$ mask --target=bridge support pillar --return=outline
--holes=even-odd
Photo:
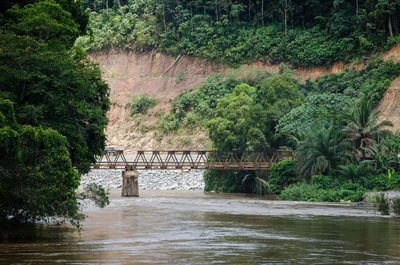
[[[138,197],[139,195],[138,179],[139,175],[137,171],[135,170],[127,170],[122,172],[122,189],[121,196],[124,197]]]

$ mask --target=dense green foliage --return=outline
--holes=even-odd
[[[316,123],[307,133],[303,140],[298,143],[296,149],[296,158],[298,162],[296,166],[299,174],[308,178],[314,175],[326,174],[339,165],[350,159],[351,149],[351,144],[344,133],[339,129],[341,128],[331,123]]]
[[[136,114],[141,113],[141,114],[146,113],[148,109],[154,105],[156,103],[157,99],[153,98],[146,94],[142,94],[140,95],[133,95],[129,104],[130,105],[132,114]]]
[[[55,130],[18,124],[16,120],[13,105],[10,100],[0,100],[0,145],[1,149],[0,156],[0,223],[4,223],[10,215],[17,222],[32,222],[55,216],[64,218],[68,220],[77,221],[81,220],[83,216],[79,213],[79,205],[76,197],[75,190],[79,185],[80,176],[74,170],[69,156],[67,139]]]
[[[343,116],[347,124],[344,128],[344,132],[346,133],[349,138],[354,144],[357,150],[362,153],[362,159],[365,159],[366,153],[366,149],[372,142],[376,142],[380,139],[384,139],[384,137],[390,135],[391,131],[383,129],[394,125],[390,121],[386,121],[378,122],[379,118],[379,110],[373,110],[374,104],[373,106],[372,101],[362,100],[358,108],[354,109],[350,114],[347,113]]]
[[[288,0],[255,0],[251,1],[239,0],[228,1],[224,0],[209,1],[205,0],[139,0],[96,1],[83,0],[82,4],[90,13],[90,26],[91,35],[79,38],[76,44],[92,51],[114,48],[131,49],[145,51],[157,48],[169,53],[194,55],[232,64],[261,60],[266,62],[289,61],[295,66],[328,65],[335,61],[347,61],[354,58],[359,58],[382,47],[388,47],[399,41],[400,25],[400,4],[399,0],[335,1],[312,0],[308,1]]]
[[[269,172],[268,181],[269,182],[271,191],[275,194],[280,194],[282,190],[290,185],[295,183],[298,182],[298,178],[295,172],[295,161],[288,160],[284,160],[279,162],[272,165]]]
[[[343,73],[325,75],[312,82],[308,80],[305,84],[295,83],[298,87],[307,97],[305,103],[295,108],[280,119],[276,129],[279,135],[295,135],[306,130],[317,120],[322,121],[328,118],[335,118],[344,110],[354,105],[356,100],[366,94],[371,98],[370,95],[374,95],[373,99],[376,103],[382,96],[393,80],[400,75],[400,63],[378,59],[372,61],[364,68],[358,71],[354,69],[348,69]],[[181,126],[207,125],[207,120],[214,118],[216,114],[216,107],[219,101],[227,94],[232,92],[234,87],[240,84],[245,83],[259,90],[264,79],[271,77],[273,73],[255,71],[251,76],[240,78],[243,74],[237,71],[227,75],[224,80],[221,75],[210,76],[204,85],[197,89],[193,89],[185,92],[171,101],[171,110],[162,117],[159,126],[162,131],[166,132],[177,129]],[[291,73],[282,64],[280,72]]]
[[[82,200],[89,199],[93,200],[95,204],[99,207],[103,208],[110,203],[109,196],[108,198],[109,192],[105,191],[103,187],[95,183],[89,183],[84,189],[84,191],[78,194],[78,198]]]
[[[280,134],[291,135],[297,135],[308,130],[317,122],[322,122],[327,119],[336,119],[344,110],[349,109],[355,103],[355,99],[351,97],[340,94],[329,93],[326,93],[311,95],[307,97],[305,103],[298,107],[292,110],[280,120],[276,128]]]
[[[386,121],[377,122],[378,112],[373,110],[372,101],[365,97],[353,110],[350,114],[346,113],[340,116],[340,119],[336,119],[325,126],[320,123],[311,127],[307,132],[303,139],[298,142],[296,148],[296,167],[298,174],[307,180],[312,176],[310,185],[305,183],[292,186],[283,191],[280,197],[283,199],[296,200],[300,198],[304,200],[313,200],[336,201],[341,199],[348,200],[360,200],[363,193],[368,190],[384,190],[400,188],[400,176],[395,173],[400,169],[399,159],[397,155],[399,150],[397,146],[400,139],[398,134],[393,134],[383,128],[392,124]],[[366,160],[367,156],[371,159]],[[323,176],[314,176],[321,174]]]
[[[327,119],[337,119],[340,114],[354,105],[355,101],[365,95],[371,100],[374,106],[380,100],[392,81],[400,75],[400,63],[395,63],[392,61],[384,61],[381,57],[375,60],[370,61],[368,65],[360,70],[354,69],[346,69],[343,73],[328,74],[318,78],[313,82],[307,80],[305,84],[300,84],[300,90],[309,95],[304,104],[294,109],[281,119],[277,127],[277,131],[282,134],[291,135],[297,135],[302,132],[307,131],[315,121],[323,121]]]
[[[351,97],[360,98],[366,95],[371,100],[374,105],[378,103],[384,93],[390,84],[396,77],[400,75],[400,63],[396,63],[391,60],[386,61],[381,58],[377,58],[377,59],[369,61],[367,65],[358,70],[355,68],[345,70],[344,72],[332,74],[328,74],[318,78],[313,82],[308,81],[302,86],[301,90],[310,93],[325,93],[327,92],[337,94],[343,94]]]
[[[47,41],[72,45],[76,38],[81,34],[85,33],[89,19],[87,14],[82,11],[80,0],[4,0],[0,6],[0,25],[5,27],[21,35],[27,35]]]
[[[240,171],[221,171],[209,170],[204,173],[205,186],[204,191],[230,192],[247,193],[251,191],[256,194],[257,188],[257,183],[255,182],[254,175],[252,175],[252,172]]]
[[[325,189],[318,185],[311,185],[304,183],[294,185],[290,186],[281,193],[280,197],[282,200],[305,201],[318,201],[337,202],[341,200],[349,201],[360,201],[365,191],[364,189],[351,190],[343,188]]]
[[[15,103],[16,116],[19,123],[55,129],[68,139],[71,158],[74,166],[81,172],[87,172],[91,164],[95,162],[94,156],[100,153],[104,146],[105,138],[104,131],[107,121],[105,114],[109,107],[108,94],[108,87],[101,79],[99,69],[85,58],[83,54],[78,51],[52,50],[46,44],[24,36],[20,36],[7,32],[0,32],[0,48],[2,52],[0,56],[0,85],[1,89],[0,96],[9,99]]]
[[[235,86],[232,92],[225,95],[219,102],[216,107],[215,117],[208,122],[209,134],[210,138],[213,142],[213,148],[222,151],[238,150],[267,151],[271,152],[282,144],[282,138],[274,138],[274,129],[279,119],[283,117],[289,110],[301,104],[303,97],[302,93],[297,89],[297,81],[287,73],[273,74],[257,83],[256,88],[243,83]],[[249,182],[248,187],[256,188],[256,179],[257,175],[253,172],[235,172],[236,186],[243,190],[243,182]],[[217,172],[208,176],[209,181],[211,177],[220,178],[222,173]],[[245,190],[254,192],[256,190]]]
[[[223,81],[221,75],[217,74],[208,78],[207,82],[199,89],[194,89],[186,91],[171,101],[171,110],[161,118],[159,126],[162,131],[166,132],[175,130],[182,126],[193,126],[195,125],[206,126],[207,120],[215,116],[217,104],[225,94],[232,92],[233,88],[241,83],[247,83],[254,86],[254,80],[237,79],[229,78]]]
[[[208,127],[214,148],[220,150],[260,150],[272,152],[283,147],[288,147],[298,151],[297,159],[305,162],[296,164],[297,180],[311,180],[311,176],[317,174],[340,175],[342,170],[345,175],[364,190],[388,189],[386,178],[373,175],[386,174],[388,169],[397,171],[398,160],[395,147],[399,138],[395,135],[382,137],[386,134],[379,129],[383,126],[376,123],[376,113],[371,112],[371,107],[380,99],[393,80],[400,75],[400,64],[378,58],[359,70],[355,69],[348,69],[343,73],[325,75],[313,81],[298,84],[294,74],[282,64],[278,73],[254,71],[252,75],[242,78],[241,72],[226,75],[225,80],[219,75],[210,77],[207,82],[198,88],[187,91],[171,101],[171,110],[160,118],[159,127],[163,132],[171,132],[182,126],[187,127],[197,126]],[[279,189],[270,184],[264,189],[260,189],[260,179],[266,179],[265,175],[257,175],[250,172],[210,172],[205,175],[206,190],[238,192],[272,192],[279,195]],[[368,152],[376,163],[370,162],[368,166],[360,166],[358,158],[366,146],[356,148],[355,119],[357,115],[365,121],[363,137],[371,137]],[[365,97],[368,108],[354,109],[361,97]],[[343,165],[349,163],[355,168],[340,169]],[[277,177],[273,182],[286,182]],[[355,177],[360,171],[365,171],[362,176]],[[332,190],[341,189],[339,183]],[[359,198],[358,194],[351,198]]]
[[[78,225],[83,218],[76,190],[79,185],[80,173],[87,172],[95,161],[95,155],[101,154],[105,141],[104,131],[107,121],[105,114],[109,107],[108,94],[108,86],[101,80],[100,71],[97,66],[89,61],[81,50],[71,47],[79,34],[84,32],[87,22],[87,16],[82,12],[79,1],[69,0],[44,0],[40,1],[3,1],[0,11],[0,111],[1,150],[0,173],[0,222],[11,221],[17,223],[48,221],[50,217],[67,220]],[[96,187],[91,191],[96,191],[99,196],[93,199],[106,198],[102,188]]]

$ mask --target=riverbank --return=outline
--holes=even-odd
[[[204,190],[203,170],[139,170],[139,190],[193,190],[200,191]],[[112,190],[115,189],[120,189],[122,184],[122,170],[93,170],[88,174],[81,176],[81,187],[85,187],[88,183],[95,183],[102,186],[106,189]]]

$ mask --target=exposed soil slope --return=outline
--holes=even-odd
[[[187,89],[195,87],[206,80],[207,76],[220,72],[227,75],[232,69],[225,65],[216,64],[206,60],[188,56],[170,57],[158,52],[151,52],[144,54],[140,54],[133,52],[119,52],[111,50],[106,53],[91,54],[91,58],[99,63],[104,73],[104,77],[111,89],[110,94],[112,106],[108,114],[109,126],[107,130],[108,144],[122,148],[128,152],[140,149],[205,149],[209,147],[207,132],[198,130],[194,131],[184,130],[176,134],[162,137],[153,131],[158,117],[170,107],[169,100]],[[382,118],[391,120],[395,125],[395,129],[400,129],[400,77],[393,82],[393,83],[378,107],[382,112]],[[141,121],[132,118],[129,109],[129,103],[133,94],[141,94],[144,93],[150,94],[159,99],[158,103],[145,115]],[[297,69],[299,80],[314,79],[325,74],[340,72],[353,65],[338,63],[329,68],[319,67],[308,69]],[[257,69],[273,71],[278,70],[278,65],[265,65],[259,61],[249,65],[244,65],[234,74],[247,75]],[[382,54],[386,58],[392,58],[396,61],[400,61],[400,44],[390,50]],[[357,68],[363,67],[358,64]]]
[[[393,81],[390,88],[387,91],[385,95],[381,101],[378,106],[378,109],[381,111],[380,116],[380,120],[387,120],[391,121],[394,125],[391,129],[391,130],[395,131],[400,129],[400,77],[399,77]]]

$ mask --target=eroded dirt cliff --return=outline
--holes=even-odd
[[[100,64],[106,80],[110,86],[110,98],[112,105],[108,114],[109,124],[107,131],[108,144],[124,149],[128,153],[140,149],[163,149],[167,150],[178,149],[208,149],[210,144],[207,131],[198,129],[194,130],[187,129],[171,135],[160,135],[154,130],[158,118],[170,108],[169,100],[177,96],[186,89],[195,87],[205,81],[208,76],[218,72],[226,74],[232,69],[225,65],[216,64],[207,60],[185,56],[171,57],[154,51],[143,54],[132,52],[120,52],[111,50],[105,53],[91,54],[91,58]],[[381,119],[390,119],[395,125],[394,129],[400,129],[400,78],[397,78],[388,90],[378,107],[382,112]],[[140,120],[132,118],[129,105],[132,95],[146,93],[158,99],[157,103]],[[347,67],[351,67],[354,65],[338,63],[329,68],[319,67],[308,69],[297,69],[296,71],[300,80],[314,79],[325,74],[341,72]],[[265,65],[259,61],[249,65],[243,65],[236,73],[243,75],[259,70],[277,71],[279,65]],[[391,58],[396,61],[400,61],[400,44],[382,54],[386,59]],[[361,68],[362,64],[354,67]]]

